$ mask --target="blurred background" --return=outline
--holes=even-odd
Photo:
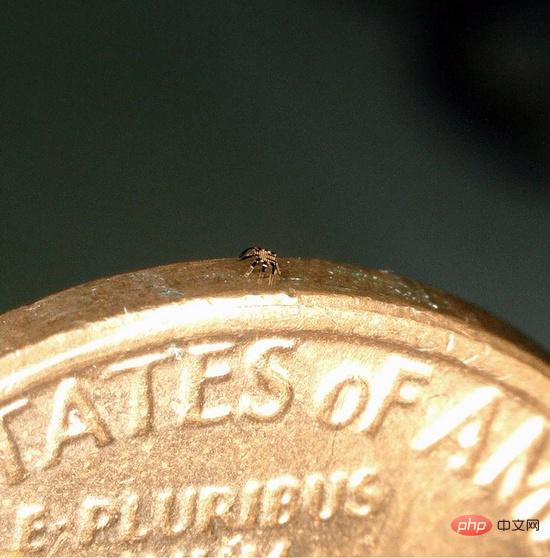
[[[550,350],[550,12],[547,2],[411,1],[368,2],[333,0],[228,1],[190,0],[173,2],[4,3],[1,13],[2,55],[0,181],[1,264],[0,313],[94,278],[177,261],[234,256],[253,243],[278,251],[281,256],[314,257],[393,270],[455,294],[498,315]]]

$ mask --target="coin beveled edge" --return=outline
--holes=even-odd
[[[274,293],[200,298],[169,303],[153,308],[130,313],[123,312],[103,320],[48,337],[22,350],[15,351],[0,359],[0,401],[10,400],[30,388],[63,376],[68,366],[84,368],[100,355],[105,358],[120,351],[136,351],[170,335],[177,338],[216,334],[272,331],[289,334],[296,331],[326,332],[363,338],[367,341],[398,345],[412,351],[420,351],[425,358],[444,356],[456,364],[512,389],[547,412],[550,405],[548,385],[549,367],[535,357],[508,346],[509,342],[472,329],[447,317],[435,326],[414,308],[403,314],[403,308],[362,297],[316,293],[291,296],[286,293]],[[429,339],[430,346],[420,347],[414,344],[419,341],[418,335],[411,335],[411,326],[414,322],[422,328],[422,339]],[[450,336],[454,336],[453,351],[448,351]],[[530,378],[525,378],[526,363]],[[527,380],[529,391],[523,387]],[[501,371],[499,364],[507,368]]]

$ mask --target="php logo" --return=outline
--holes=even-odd
[[[476,536],[484,534],[491,530],[493,525],[490,519],[481,515],[462,515],[454,519],[451,524],[451,527],[456,533],[467,536]]]

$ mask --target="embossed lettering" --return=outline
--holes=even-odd
[[[205,395],[205,388],[208,383],[216,383],[227,381],[231,374],[230,364],[228,357],[218,360],[213,363],[209,362],[207,357],[202,356],[218,352],[223,353],[235,345],[230,342],[221,342],[196,345],[189,347],[190,354],[199,356],[199,362],[191,367],[182,366],[180,370],[179,399],[173,402],[173,408],[180,417],[181,424],[208,425],[221,422],[228,418],[231,413],[231,407],[225,404],[214,407],[205,407],[204,403]]]
[[[176,551],[171,558],[183,558],[186,556],[193,558],[205,558],[208,556],[215,556],[219,558],[227,558],[231,557],[240,558],[253,558],[259,556],[264,556],[267,558],[282,558],[288,555],[288,551],[290,547],[290,541],[285,538],[278,539],[272,543],[269,551],[260,552],[259,545],[254,541],[245,540],[241,534],[238,533],[234,535],[223,539],[219,547],[213,546],[209,548],[201,547],[194,547],[190,552]]]
[[[358,420],[358,431],[373,433],[377,432],[392,404],[409,405],[416,401],[416,391],[407,389],[409,385],[404,382],[426,382],[431,378],[432,364],[404,357],[400,355],[392,354],[386,358],[381,370],[377,373],[370,386],[371,390],[369,402],[363,414]]]
[[[414,386],[404,382],[426,382],[430,377],[432,365],[397,355],[391,355],[385,359],[381,369],[376,374],[367,366],[359,362],[346,360],[325,376],[316,394],[318,420],[331,428],[341,429],[355,422],[357,432],[376,433],[392,404],[409,405],[416,401],[417,393]]]
[[[511,515],[517,518],[538,518],[546,514],[546,517],[541,521],[540,530],[532,530],[530,536],[531,540],[535,542],[540,542],[550,540],[550,508],[550,467],[546,467],[532,473],[527,480],[528,487],[534,491],[522,495],[522,499],[516,503]]]
[[[290,540],[284,538],[277,541],[273,546],[270,552],[268,553],[267,558],[282,558],[287,556],[290,545]]]
[[[163,354],[154,354],[145,359],[144,358],[132,359],[115,363],[109,368],[109,378],[113,378],[121,375],[130,373],[133,375],[130,388],[129,417],[131,436],[135,437],[147,434],[151,429],[153,417],[152,378],[152,372]]]
[[[270,554],[264,542],[260,548],[253,539],[246,538],[239,530],[252,530],[265,527],[279,527],[290,523],[302,511],[319,526],[319,522],[331,520],[339,513],[345,513],[349,519],[360,519],[376,511],[382,501],[383,494],[374,468],[363,467],[350,472],[336,470],[329,474],[312,472],[301,478],[290,475],[274,477],[265,481],[249,480],[239,487],[223,486],[192,486],[167,488],[153,495],[153,501],[147,504],[147,495],[132,492],[105,496],[86,496],[66,517],[53,521],[43,505],[34,503],[17,508],[14,548],[20,552],[45,551],[54,555],[60,546],[76,549],[105,544],[137,544],[142,550],[160,538],[171,546],[178,537],[178,545],[184,555],[190,555],[179,546],[187,539],[182,534],[194,535],[206,532],[219,534],[217,550],[228,548],[228,555],[256,556],[259,552]],[[289,548],[286,539],[280,539],[272,548],[272,556],[285,554]],[[206,546],[205,551],[210,554],[212,547]]]
[[[535,416],[528,419],[515,430],[480,466],[474,478],[474,483],[483,486],[490,485],[502,476],[503,478],[499,492],[502,499],[514,493],[523,483],[525,478],[534,468],[544,446],[545,438],[544,434],[545,428],[545,422],[543,416]]]
[[[228,487],[218,487],[209,486],[201,488],[199,498],[196,521],[196,528],[198,532],[206,531],[215,519],[219,519],[228,524],[228,516],[235,500],[235,495],[233,490]]]
[[[98,446],[104,446],[112,441],[111,435],[94,407],[85,393],[79,386],[75,378],[68,378],[61,381],[55,393],[52,416],[47,433],[44,460],[44,467],[52,466],[59,461],[62,448],[67,442],[86,436],[91,435]]]
[[[14,484],[22,481],[25,475],[25,469],[21,460],[18,448],[12,434],[8,428],[6,422],[6,417],[21,410],[28,405],[28,399],[19,399],[6,406],[0,408],[0,466],[5,472],[8,484]]]
[[[37,552],[43,550],[46,544],[44,537],[46,529],[46,513],[43,505],[39,504],[27,504],[21,506],[17,509],[16,518],[14,544],[15,550],[25,554],[29,552]]]
[[[342,471],[335,471],[330,476],[327,483],[326,479],[322,474],[315,473],[307,475],[305,479],[304,494],[304,505],[311,517],[325,521],[331,519],[338,510],[342,508],[346,498],[348,475]]]
[[[461,427],[454,442],[458,446],[459,450],[448,457],[448,467],[455,470],[459,470],[464,474],[470,474],[477,463],[483,450],[486,446],[488,437],[499,405],[500,390],[491,386],[483,386],[470,393],[459,403],[444,413],[420,431],[411,442],[412,449],[419,451],[428,451],[446,439],[450,438],[450,434]]]
[[[239,524],[244,528],[252,529],[257,522],[258,522],[261,508],[261,504],[263,492],[263,483],[256,480],[250,480],[245,483],[241,497],[241,506],[239,516]]]
[[[191,487],[187,487],[178,499],[172,488],[163,491],[158,494],[157,522],[164,536],[169,537],[176,536],[189,529],[194,522],[197,496],[196,490]],[[180,520],[174,524],[174,516],[178,516]]]
[[[128,494],[123,502],[120,520],[122,539],[126,542],[134,542],[144,539],[149,534],[150,530],[142,526],[139,526],[138,513],[139,515],[139,498],[137,494]]]
[[[378,477],[375,471],[369,468],[361,468],[350,475],[348,486],[348,498],[345,505],[345,511],[351,515],[359,517],[363,517],[374,511],[381,504],[382,498],[381,490],[377,483]]]
[[[295,513],[297,507],[300,484],[296,478],[289,475],[269,480],[266,484],[263,511],[262,523],[267,526],[272,526],[281,525],[287,523]]]
[[[111,499],[107,498],[86,497],[81,508],[81,527],[79,543],[83,546],[90,546],[98,533],[113,524],[118,517],[118,513]]]
[[[334,429],[340,429],[347,426],[356,419],[366,406],[368,399],[368,385],[365,379],[356,373],[355,367],[352,363],[344,362],[326,378],[322,385],[319,394],[318,417],[321,422]]]
[[[259,386],[272,397],[266,402],[260,403],[247,394],[242,394],[239,403],[239,408],[242,414],[259,421],[270,421],[280,417],[288,408],[293,398],[293,389],[289,379],[289,373],[276,362],[274,358],[269,359],[268,351],[275,349],[291,349],[294,345],[294,340],[288,339],[275,338],[259,340],[249,347],[245,354],[244,359],[245,368],[254,375]]]

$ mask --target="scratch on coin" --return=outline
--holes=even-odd
[[[184,359],[184,352],[181,348],[174,345],[173,345],[169,347],[169,351],[173,354],[174,358],[179,361]]]
[[[338,431],[334,431],[332,438],[331,447],[329,455],[326,463],[325,464],[325,469],[328,469],[333,460],[334,454],[335,440],[338,433]]]
[[[454,348],[456,343],[456,339],[454,333],[449,333],[448,342],[445,351],[447,352],[451,352]]]
[[[469,364],[477,360],[481,357],[487,356],[490,352],[490,347],[489,349],[488,345],[484,345],[483,351],[481,353],[477,353],[463,360],[462,359],[463,364]]]
[[[338,324],[336,321],[331,315],[329,310],[325,308],[323,309],[326,316],[336,328]]]
[[[463,364],[469,364],[473,362],[479,358],[480,356],[481,355],[477,354],[462,360]]]

